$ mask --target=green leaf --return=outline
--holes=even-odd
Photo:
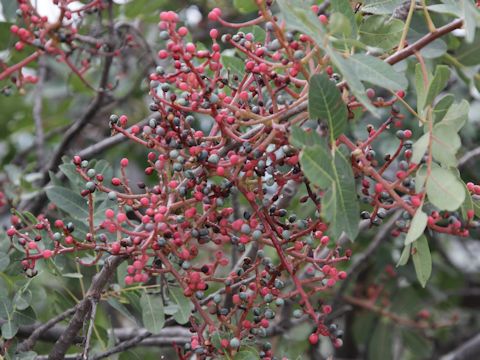
[[[9,48],[12,44],[12,34],[10,30],[12,23],[6,22],[0,22],[0,50],[5,50]]]
[[[253,26],[244,27],[239,30],[243,32],[246,34],[251,33],[254,37],[254,41],[257,42],[263,43],[264,42],[266,37],[266,33],[264,29],[257,25],[253,25]]]
[[[447,94],[441,98],[435,106],[433,110],[433,115],[434,123],[437,123],[441,121],[445,116],[448,111],[448,110],[452,105],[454,103],[455,97],[451,94]],[[426,130],[429,127],[425,127]]]
[[[69,163],[65,163],[58,166],[61,171],[68,179],[73,186],[79,187],[85,183],[83,179],[80,174],[76,171],[76,166],[73,164]]]
[[[18,330],[18,325],[14,321],[13,317],[14,309],[10,300],[8,297],[0,297],[0,319],[7,320],[1,327],[1,331],[2,335],[5,339],[9,339],[13,338]]]
[[[368,360],[378,360],[393,359],[392,349],[393,350],[392,344],[394,340],[393,335],[392,327],[384,319],[380,319],[377,325],[374,329],[372,334],[370,340],[368,347]]]
[[[456,153],[460,149],[461,145],[461,140],[454,127],[441,122],[433,128],[432,154],[435,160],[436,160],[446,167],[453,167],[457,165]]]
[[[146,329],[154,334],[158,333],[163,327],[165,322],[165,319],[162,299],[157,295],[151,294],[144,292],[140,299],[140,303],[142,310],[142,318],[144,326]]]
[[[415,68],[415,82],[417,97],[417,112],[420,112],[419,113],[423,110],[425,106],[426,90],[421,64],[417,64]]]
[[[462,42],[459,48],[455,50],[455,57],[457,61],[466,66],[474,66],[480,64],[480,30],[477,30],[474,43]]]
[[[322,217],[330,222],[330,230],[334,237],[338,238],[343,232],[353,241],[358,234],[359,208],[352,168],[350,164],[341,152],[336,150],[333,159],[326,147],[320,146],[313,146],[303,150],[300,157],[303,172],[312,183],[326,190],[322,204]]]
[[[421,209],[418,209],[410,223],[410,227],[407,234],[405,241],[405,245],[409,245],[418,239],[423,234],[425,229],[427,225],[428,217]]]
[[[88,211],[88,207],[85,199],[81,196],[75,192],[63,187],[57,186],[51,186],[46,189],[47,196],[52,203],[56,204],[56,206],[78,220],[86,220],[89,215]]]
[[[7,268],[10,263],[10,258],[8,254],[3,252],[0,252],[0,272],[2,272],[7,269]]]
[[[365,93],[365,88],[351,65],[339,54],[332,48],[324,28],[320,23],[318,19],[304,1],[296,0],[278,0],[277,3],[286,21],[288,28],[300,31],[310,36],[320,48],[324,49],[327,55],[329,55],[332,62],[343,76],[348,85],[351,92],[364,107],[378,118],[380,113],[377,108],[373,106]]]
[[[255,2],[254,0],[234,0],[234,7],[239,11],[242,13],[252,13],[250,12],[258,11],[258,7]]]
[[[362,22],[359,28],[360,41],[369,46],[389,50],[395,47],[399,44],[405,24],[401,20],[395,19],[389,19],[383,16],[370,16]]]
[[[5,19],[10,22],[15,22],[17,18],[16,11],[18,7],[18,5],[16,1],[8,0],[0,0],[0,2],[2,6],[2,12]]]
[[[134,323],[138,323],[137,322],[135,318],[127,308],[127,307],[114,298],[108,298],[107,301],[109,305],[110,305],[128,319]]]
[[[221,55],[221,63],[223,64],[224,68],[231,72],[234,75],[240,76],[240,77],[244,74],[245,70],[245,64],[243,60],[237,57],[223,55],[222,57]]]
[[[342,37],[349,38],[352,34],[352,28],[348,18],[343,14],[339,12],[334,12],[336,13],[331,14],[329,21],[329,28],[332,34],[338,35]]]
[[[430,134],[428,133],[423,135],[413,144],[413,148],[412,153],[411,162],[415,164],[419,164],[421,161],[427,150],[429,142]]]
[[[357,33],[357,29],[355,16],[352,10],[349,0],[337,0],[331,3],[331,5],[334,13],[336,12],[340,13],[346,17],[347,18],[350,25],[351,33],[353,37],[356,37]]]
[[[426,96],[424,106],[425,107],[432,104],[437,95],[445,88],[450,77],[450,70],[448,66],[444,65],[438,65],[436,68],[435,74],[432,81],[430,82]]]
[[[1,325],[1,331],[2,337],[8,340],[8,339],[12,339],[16,334],[18,331],[18,326],[15,322],[11,321],[9,321]]]
[[[240,349],[240,351],[236,353],[233,359],[236,360],[258,360],[260,357],[258,351],[254,348],[250,346],[245,346]]]
[[[449,107],[440,124],[452,125],[455,129],[456,133],[464,126],[468,119],[469,111],[470,108],[468,100],[463,100],[459,103],[455,103]]]
[[[362,81],[366,81],[372,84],[394,91],[405,89],[408,85],[408,81],[404,75],[396,72],[392,66],[385,62],[375,57],[362,54],[355,54],[348,59],[351,63],[354,70],[359,76]]]
[[[325,38],[325,31],[323,27],[316,16],[307,5],[307,3],[301,0],[277,0],[277,3],[284,17],[288,27],[289,27],[302,32],[308,35],[313,39],[324,49],[323,41]],[[318,37],[320,41],[317,41]]]
[[[309,116],[313,119],[324,119],[327,121],[330,132],[330,139],[333,145],[336,138],[343,133],[344,133],[347,125],[347,119],[348,115],[346,105],[343,100],[339,91],[334,82],[332,82],[326,74],[316,74],[311,77],[309,84],[308,104]]]
[[[463,16],[462,15],[461,9],[458,5],[457,0],[443,0],[444,4],[439,4],[431,5],[427,7],[429,11],[447,14],[453,15],[459,17]]]
[[[190,300],[184,296],[183,292],[180,288],[174,287],[169,287],[169,296],[171,301],[178,305],[178,311],[172,315],[178,324],[183,324],[181,325],[188,323],[191,315],[192,309],[192,304]]]
[[[290,144],[296,147],[301,149],[304,147],[306,147],[325,144],[325,139],[321,137],[315,129],[303,129],[298,126],[292,126],[290,130]]]
[[[27,289],[26,290],[20,289],[15,295],[13,301],[15,305],[16,309],[21,311],[27,309],[31,304],[32,300],[32,296],[33,296],[31,291]]]
[[[97,161],[94,167],[96,174],[102,174],[104,178],[104,182],[106,183],[106,182],[110,181],[113,176],[113,171],[112,167],[109,162],[106,162],[108,161],[102,159],[102,160]]]
[[[432,343],[426,338],[424,334],[414,331],[407,329],[402,329],[402,338],[406,348],[411,355],[408,359],[416,359],[414,358],[422,359],[426,359],[431,358],[432,347]]]
[[[454,172],[450,170],[436,166],[432,166],[431,172],[426,183],[426,190],[429,201],[435,206],[441,210],[453,211],[459,208],[465,199],[465,193],[463,184]]]
[[[345,80],[349,86],[350,90],[357,99],[360,102],[364,105],[367,110],[371,112],[374,116],[379,117],[379,112],[377,108],[375,108],[366,95],[365,88],[361,82],[360,78],[353,67],[350,62],[349,62],[334,51],[331,51],[330,54],[332,61],[338,68],[343,75]]]
[[[422,287],[425,287],[427,282],[430,277],[432,269],[432,261],[427,239],[423,234],[419,239],[412,243],[412,258],[417,277]]]
[[[467,43],[472,43],[475,38],[475,30],[480,22],[480,13],[476,6],[469,0],[460,0],[460,4],[463,9],[464,26],[466,33],[465,40],[466,38]]]
[[[471,210],[475,211],[474,202],[473,204],[473,199],[465,184],[464,183],[465,196],[465,200],[460,209],[462,217],[465,220],[467,220],[467,212]]]
[[[400,258],[397,263],[396,266],[397,267],[406,265],[410,256],[411,248],[411,244],[407,244],[409,245],[405,245],[401,254]]]
[[[361,9],[362,11],[367,13],[378,14],[391,15],[397,7],[398,8],[405,0],[365,0]]]

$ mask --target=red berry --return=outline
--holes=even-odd
[[[316,333],[312,333],[309,337],[308,339],[309,339],[310,344],[314,345],[318,343],[319,339],[319,337]]]
[[[320,21],[320,22],[325,25],[329,24],[328,23],[328,17],[326,15],[322,14],[318,17]]]

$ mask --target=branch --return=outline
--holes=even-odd
[[[37,86],[35,87],[33,105],[33,117],[35,125],[35,145],[37,153],[37,161],[41,168],[45,160],[45,135],[43,127],[42,115],[43,87],[46,76],[46,65],[44,59],[40,57],[39,64],[39,74]]]
[[[400,51],[399,51],[385,59],[386,62],[393,65],[393,64],[397,63],[414,54],[415,52],[420,50],[438,38],[453,31],[462,27],[463,25],[463,19],[457,19],[452,22],[429,33],[418,40],[412,44]]]
[[[58,339],[48,357],[49,360],[59,360],[63,359],[67,351],[75,339],[78,333],[82,327],[86,318],[88,317],[92,309],[92,301],[99,301],[102,292],[104,288],[109,282],[119,264],[126,259],[122,257],[118,256],[109,256],[105,261],[103,268],[93,278],[91,285],[84,298],[77,304],[75,313],[70,323],[63,334]]]
[[[480,355],[480,334],[478,334],[454,350],[449,353],[445,355],[440,359],[444,360],[465,360],[478,358]]]
[[[466,166],[468,162],[480,156],[480,147],[478,147],[470,151],[465,154],[459,159],[458,166],[461,167]]]
[[[36,327],[36,329],[32,331],[29,337],[17,346],[17,352],[25,352],[31,350],[35,344],[37,340],[38,340],[50,329],[55,325],[74,313],[76,308],[71,308],[51,319],[47,322]]]

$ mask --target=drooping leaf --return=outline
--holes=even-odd
[[[17,8],[18,10],[18,3],[15,1],[5,0],[1,0],[2,10],[3,15],[6,20],[7,21],[11,22],[15,22],[16,18],[17,18],[16,13]]]
[[[450,170],[436,166],[432,166],[431,172],[426,181],[426,190],[429,201],[435,206],[441,210],[453,211],[458,209],[465,200],[465,193],[463,184],[452,170]]]
[[[337,149],[333,158],[325,147],[319,146],[313,146],[303,150],[300,158],[300,162],[304,173],[311,182],[323,189],[326,189],[322,204],[322,215],[326,220],[330,222],[330,230],[334,236],[338,238],[343,232],[353,241],[358,234],[359,208],[352,169],[350,164],[341,152]]]
[[[165,318],[162,299],[157,295],[144,292],[140,299],[140,303],[142,310],[142,320],[145,328],[149,331],[155,334],[159,332],[163,327],[165,323]]]
[[[452,167],[457,165],[456,153],[460,149],[461,145],[461,140],[454,127],[442,122],[434,126],[432,133],[433,136],[432,141],[432,152],[433,158],[439,162],[443,165],[447,167]]]
[[[379,113],[378,109],[373,106],[366,94],[365,88],[362,83],[359,76],[350,62],[342,57],[337,53],[332,50],[330,54],[332,61],[339,69],[348,85],[350,90],[360,103],[365,106],[366,109],[371,112],[374,116],[378,117]]]
[[[258,360],[260,357],[258,352],[254,347],[248,346],[244,346],[242,347],[241,347],[240,351],[235,354],[234,359],[235,360]]]
[[[389,50],[398,45],[405,25],[401,20],[395,19],[389,19],[383,16],[370,16],[363,21],[359,28],[360,41],[369,46]]]
[[[7,268],[10,263],[10,258],[8,254],[3,252],[0,252],[0,272],[2,272],[7,269]]]
[[[310,118],[315,119],[326,120],[329,128],[331,141],[333,143],[337,137],[345,131],[347,124],[347,119],[348,115],[346,105],[343,100],[339,91],[334,83],[329,78],[326,74],[316,74],[311,77],[309,83],[308,106],[309,114]]]
[[[407,244],[409,245],[405,245],[403,249],[400,257],[396,265],[396,267],[402,266],[406,265],[410,256],[411,248],[411,244]]]
[[[394,11],[396,9],[405,1],[401,0],[365,0],[361,9],[362,11],[367,13],[378,14],[391,15]]]
[[[369,344],[368,345],[368,360],[377,360],[392,359],[393,356],[392,351],[393,349],[391,345],[393,340],[393,333],[391,327],[392,325],[388,324],[386,321],[381,319],[378,323],[373,330],[373,334],[371,335]]]
[[[237,57],[231,56],[227,56],[223,55],[221,58],[221,62],[225,69],[229,71],[233,74],[238,76],[242,76],[244,74],[245,66],[244,61],[241,59]]]
[[[469,104],[467,100],[463,100],[459,103],[455,103],[451,105],[448,109],[446,113],[441,121],[441,124],[452,125],[457,132],[464,126],[468,119],[469,110],[470,108]]]
[[[448,66],[444,65],[438,65],[433,78],[429,85],[426,95],[425,100],[424,106],[431,105],[436,97],[445,87],[450,77],[450,70]]]
[[[394,91],[405,89],[408,85],[408,81],[404,75],[395,71],[393,67],[387,63],[375,57],[362,54],[355,54],[349,58],[353,68],[362,81],[366,81],[372,84]]]
[[[365,88],[349,62],[333,49],[326,34],[324,27],[320,23],[318,19],[304,1],[300,0],[278,0],[277,2],[282,14],[285,18],[288,27],[292,29],[300,31],[310,36],[316,43],[320,47],[329,55],[332,62],[343,76],[348,85],[351,92],[364,107],[378,118],[379,112],[373,105],[365,93]]]
[[[429,142],[430,134],[428,133],[423,135],[413,144],[413,149],[412,153],[411,162],[415,164],[419,164],[421,161],[427,150]]]
[[[290,144],[300,149],[311,146],[317,145],[321,145],[325,144],[325,139],[320,136],[314,129],[303,129],[298,126],[292,126],[290,130]]]
[[[480,64],[480,30],[476,31],[475,41],[472,43],[463,42],[455,51],[455,59],[463,65],[468,66],[474,66]]]
[[[109,305],[110,305],[128,319],[134,323],[138,323],[137,322],[135,318],[127,308],[127,307],[114,298],[108,298],[107,301]]]
[[[417,98],[417,110],[420,114],[423,109],[424,109],[425,105],[426,93],[427,91],[424,76],[422,70],[421,64],[417,64],[415,68],[415,82]]]
[[[405,245],[409,245],[419,238],[423,233],[427,225],[428,215],[420,209],[418,209],[411,221],[410,226],[405,241]]]
[[[421,237],[412,244],[412,258],[417,276],[417,280],[418,279],[422,287],[425,287],[427,282],[430,277],[432,270],[432,261],[427,239],[424,234]]]
[[[463,9],[464,26],[465,28],[466,34],[465,38],[468,43],[472,43],[475,38],[475,29],[479,26],[480,20],[480,13],[476,6],[469,0],[460,0],[460,5]]]
[[[455,97],[451,94],[449,94],[442,97],[435,106],[433,110],[433,115],[434,123],[437,123],[441,121],[445,116],[449,109],[452,105],[454,103]],[[427,127],[424,128],[427,129]]]
[[[244,27],[239,30],[243,32],[246,34],[251,33],[254,37],[254,41],[257,42],[263,43],[265,39],[266,35],[266,33],[264,29],[257,25],[253,25],[253,26]]]
[[[170,299],[174,304],[178,305],[178,310],[173,315],[173,316],[177,323],[182,324],[186,324],[189,320],[192,310],[192,304],[190,300],[183,295],[183,291],[179,288],[173,287],[169,287],[169,295]]]
[[[46,189],[46,193],[49,200],[62,210],[73,217],[79,220],[83,220],[87,219],[89,215],[87,203],[85,199],[81,196],[75,192],[66,188],[58,186],[51,186]]]
[[[354,14],[350,3],[349,0],[339,0],[332,2],[332,4],[331,5],[334,13],[336,12],[340,13],[345,16],[348,20],[350,25],[352,37],[356,37],[357,33],[357,28],[355,16]]]
[[[350,22],[348,18],[343,14],[339,12],[335,12],[330,16],[329,23],[329,28],[331,33],[336,36],[345,39],[351,37],[352,33],[352,27]]]

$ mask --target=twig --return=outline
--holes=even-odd
[[[37,159],[39,166],[43,166],[42,165],[45,159],[45,147],[44,149],[45,136],[43,127],[42,114],[42,101],[43,87],[46,75],[46,66],[44,58],[39,58],[39,71],[38,82],[34,92],[33,111],[33,117],[35,125],[35,143],[37,154]]]
[[[105,286],[108,284],[116,269],[120,263],[124,261],[124,258],[119,256],[109,256],[105,261],[103,268],[95,275],[84,299],[79,302],[75,308],[75,313],[70,323],[64,332],[56,342],[51,351],[48,358],[50,360],[59,360],[63,359],[67,351],[82,327],[85,319],[88,317],[92,309],[92,300],[98,301]]]
[[[51,319],[47,322],[36,327],[35,329],[28,338],[18,345],[17,352],[24,352],[28,351],[32,349],[36,342],[46,331],[50,329],[55,325],[74,313],[76,308],[71,308]]]
[[[355,260],[348,270],[348,275],[346,279],[342,282],[341,286],[337,292],[333,301],[333,305],[339,303],[350,282],[354,280],[359,273],[368,265],[367,261],[377,250],[380,246],[388,237],[390,231],[400,216],[402,211],[397,211],[379,230],[364,252],[363,252],[356,257]]]
[[[90,317],[89,326],[87,332],[87,333],[84,344],[84,349],[82,355],[82,360],[88,360],[88,353],[90,345],[90,342],[94,325],[97,307],[98,303],[98,299],[92,298],[90,299],[91,305]]]
[[[465,166],[470,161],[480,156],[480,147],[478,147],[470,151],[465,154],[459,159],[458,166],[461,167]]]
[[[447,354],[442,357],[441,360],[466,360],[478,358],[480,355],[480,333],[464,343],[454,350]]]
[[[438,38],[459,28],[463,26],[463,19],[457,19],[446,25],[439,28],[435,31],[428,34],[424,36],[412,44],[400,51],[398,51],[392,55],[388,57],[385,61],[390,64],[395,64],[414,54],[415,52],[420,50]]]

